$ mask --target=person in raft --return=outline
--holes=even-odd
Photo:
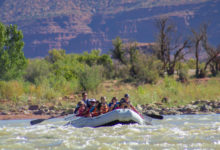
[[[143,116],[138,112],[134,106],[130,103],[129,96],[130,95],[126,94],[125,93],[124,98],[123,97],[120,101],[120,108],[125,109],[125,108],[130,109],[136,112],[137,113],[143,118]]]
[[[77,113],[76,111],[76,116],[85,116],[86,114],[86,104],[85,106],[84,102],[80,101],[80,103],[79,101],[77,105],[79,106]]]
[[[82,101],[85,105],[87,109],[88,108],[90,107],[89,99],[87,98],[87,94],[88,93],[84,92],[82,94]],[[75,109],[74,114],[77,114],[78,112],[79,106],[78,103]]]
[[[106,102],[106,97],[102,96],[101,98],[101,102],[100,113],[101,114],[107,113],[109,110],[108,106]]]
[[[119,103],[116,97],[113,97],[110,103],[109,104],[109,111],[111,111],[119,108]]]
[[[89,99],[90,106],[87,112],[87,115],[85,116],[89,117],[93,117],[95,115],[93,114],[97,112],[96,101],[95,99]]]
[[[93,117],[99,116],[100,115],[100,111],[101,105],[100,101],[96,100],[96,102],[94,110],[92,110],[91,115]]]

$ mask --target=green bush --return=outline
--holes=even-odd
[[[196,67],[196,60],[192,58],[191,58],[185,63],[188,65],[189,69],[195,69]]]
[[[33,60],[29,60],[25,75],[24,74],[24,78],[25,80],[35,84],[39,83],[40,85],[44,79],[44,78],[48,78],[51,74],[51,66],[48,62],[43,59],[35,59]]]
[[[159,78],[159,76],[161,68],[161,63],[159,61],[152,57],[148,57],[145,55],[140,53],[136,58],[135,62],[133,62],[133,63],[130,70],[131,75],[136,81],[146,83],[156,83]]]
[[[130,67],[127,65],[122,64],[117,61],[115,61],[111,72],[113,72],[114,76],[113,74],[113,78],[117,78],[128,79],[129,77],[129,75]]]
[[[51,63],[54,63],[58,61],[59,60],[64,60],[66,55],[65,52],[65,50],[59,49],[60,50],[54,49],[52,51],[51,49],[48,53],[49,55],[45,57],[45,61],[46,60]]]
[[[102,76],[102,72],[103,68],[100,66],[96,66],[88,67],[90,66],[86,66],[85,65],[84,70],[83,70],[79,72],[79,80],[80,86],[81,86],[83,90],[88,91],[94,91],[99,85],[103,79]]]
[[[19,79],[23,74],[27,64],[27,60],[24,55],[23,48],[24,44],[23,39],[23,34],[21,30],[18,30],[17,26],[15,25],[5,25],[0,22],[0,79],[5,80],[10,80]]]
[[[24,93],[23,87],[23,83],[16,81],[10,81],[8,82],[4,81],[0,81],[0,95],[2,99],[13,100],[18,100],[20,96],[22,96]]]
[[[179,63],[178,66],[178,70],[177,68],[178,74],[178,81],[182,82],[183,83],[187,82],[189,79],[189,74],[188,76],[189,69],[188,65],[184,63]]]

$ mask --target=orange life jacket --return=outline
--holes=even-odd
[[[103,105],[103,103],[100,108],[100,113],[103,114],[108,112],[108,105],[106,104]]]
[[[92,117],[94,117],[100,115],[100,113],[97,108],[96,106],[95,108],[92,112],[91,115],[92,113]]]

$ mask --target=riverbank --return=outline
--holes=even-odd
[[[106,96],[108,104],[114,95],[119,99],[126,93],[130,94],[130,99],[133,105],[138,107],[141,112],[151,114],[169,115],[186,114],[205,114],[220,113],[220,78],[192,79],[189,83],[185,84],[180,83],[175,80],[171,78],[166,78],[156,84],[152,85],[151,84],[137,85],[130,83],[125,83],[118,80],[109,80],[102,83],[97,90],[98,91],[88,92],[88,98],[94,98],[99,100],[101,96]],[[52,116],[57,116],[62,115],[62,116],[73,113],[77,103],[81,100],[81,92],[77,93],[72,93],[69,95],[61,97],[54,97],[51,99],[47,99],[39,98],[33,95],[24,95],[17,99],[0,99],[0,119],[18,119],[41,118],[49,118]]]
[[[141,105],[137,105],[137,109],[143,113],[146,114],[167,115],[176,115],[197,114],[220,114],[220,102],[212,100],[213,101],[203,100],[197,100],[199,101],[194,101],[191,103],[183,106],[173,107],[166,107],[164,103],[158,103]],[[52,106],[48,107],[44,105],[41,106],[37,105],[30,105],[27,110],[26,108],[24,107],[18,111],[12,112],[5,112],[0,110],[0,120],[4,120],[23,119],[45,119],[58,116],[64,116],[73,113],[74,109],[64,109],[58,110],[58,108]]]
[[[163,103],[157,103],[151,104],[141,105],[141,108],[143,113],[152,114],[169,115],[178,115],[195,114],[220,114],[220,103],[219,101],[211,100],[212,101],[204,100],[199,100],[197,101],[193,101],[189,104],[181,106],[169,107],[165,107],[164,108]]]

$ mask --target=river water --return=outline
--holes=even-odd
[[[0,149],[52,149],[62,149],[66,150],[71,149],[89,149],[94,150],[98,149],[102,150],[109,149],[123,149],[127,150],[132,149],[156,149],[154,150],[163,149],[205,149],[209,150],[213,149],[220,150],[220,115],[178,115],[176,116],[164,116],[164,120],[153,120],[151,125],[146,126],[144,125],[117,125],[112,127],[90,128],[76,128],[69,126],[63,126],[66,122],[61,119],[52,119],[48,121],[45,121],[40,124],[31,126],[29,124],[30,120],[20,120],[0,121]]]

